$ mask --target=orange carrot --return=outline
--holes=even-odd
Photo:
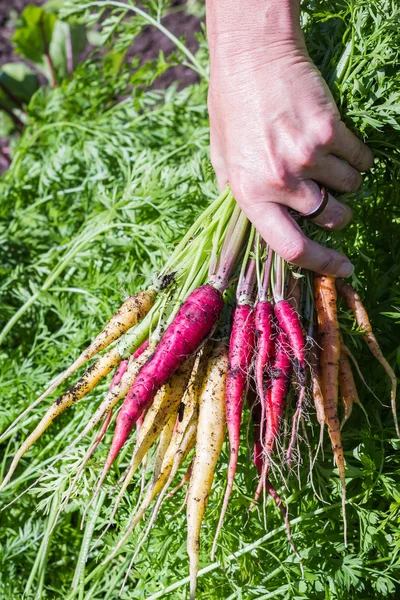
[[[320,357],[320,351],[318,341],[314,340],[315,342],[308,354],[308,358],[310,367],[311,389],[318,422],[321,426],[323,428],[325,424],[325,415],[322,392],[321,389],[321,380]]]
[[[364,414],[369,425],[368,415],[359,398],[350,363],[348,356],[347,347],[342,344],[341,347],[340,363],[339,368],[339,383],[342,403],[344,408],[344,415],[341,424],[341,430],[351,413],[354,403],[358,404]]]
[[[336,464],[339,474],[342,490],[342,507],[344,523],[344,534],[345,544],[347,544],[347,529],[345,509],[346,501],[345,463],[340,431],[340,426],[338,412],[338,386],[340,351],[340,334],[337,313],[337,297],[334,277],[315,276],[314,281],[315,303],[317,312],[319,340],[321,348],[320,364],[321,368],[321,388],[324,406],[325,418]]]
[[[396,402],[397,378],[390,365],[384,356],[373,332],[366,309],[364,307],[360,297],[352,287],[341,279],[337,279],[336,284],[337,290],[340,296],[343,297],[347,305],[352,311],[355,317],[357,325],[362,331],[364,340],[368,346],[371,352],[384,369],[391,381],[391,404],[394,422],[397,436],[400,438],[400,431],[397,417]]]
[[[356,386],[348,357],[342,350],[340,354],[339,373],[339,379],[340,393],[344,411],[344,414],[340,426],[341,430],[345,423],[350,416],[352,412],[354,402],[360,403]]]

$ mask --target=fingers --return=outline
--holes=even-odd
[[[312,212],[317,209],[321,202],[321,192],[319,187],[314,181],[308,180],[304,180],[295,192],[289,191],[281,196],[279,204],[285,205],[302,214],[307,214]],[[313,222],[326,229],[333,230],[340,230],[346,227],[351,220],[353,212],[349,206],[339,201],[330,194],[328,196],[328,203],[326,207],[323,211]]]
[[[305,236],[300,228],[290,216],[286,208],[280,205],[263,201],[247,205],[245,209],[246,214],[260,233],[262,237],[276,253],[289,262],[297,266],[305,268],[324,275],[339,277],[347,277],[352,274],[354,268],[348,259],[337,251],[325,248]]]
[[[325,229],[339,231],[345,228],[351,221],[353,214],[352,209],[347,205],[337,200],[330,194],[328,194],[328,203],[326,207],[320,215],[314,219],[310,219],[316,224]]]
[[[322,156],[318,163],[318,168],[310,169],[309,174],[310,178],[331,189],[343,193],[349,193],[357,190],[362,185],[362,177],[359,171],[351,166],[343,160],[332,154]]]
[[[346,160],[350,165],[359,171],[365,171],[369,169],[373,166],[373,154],[366,144],[364,143],[346,127],[344,123],[340,122],[337,127],[334,138],[334,142],[331,145],[331,149],[332,153],[341,158]]]
[[[228,182],[228,176],[224,160],[221,149],[218,142],[218,136],[211,129],[210,134],[210,160],[217,178],[218,186],[221,193]]]

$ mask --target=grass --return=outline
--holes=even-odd
[[[114,73],[105,68],[105,60],[93,57],[78,67],[73,77],[54,90],[39,90],[28,107],[29,122],[16,148],[12,166],[0,181],[0,316],[1,338],[0,384],[2,404],[0,430],[4,429],[38,394],[56,373],[70,363],[128,294],[146,285],[198,214],[216,194],[216,187],[208,157],[208,128],[205,79],[184,90],[150,91],[148,85],[161,68],[160,61],[139,69],[124,65]],[[339,482],[334,475],[329,442],[315,464],[313,479],[321,501],[309,486],[309,459],[306,443],[301,444],[302,467],[286,474],[287,488],[277,475],[277,483],[289,504],[295,542],[304,562],[305,576],[302,580],[297,559],[291,555],[279,515],[269,503],[259,511],[248,510],[256,479],[244,430],[237,480],[217,556],[219,564],[210,564],[209,555],[224,491],[228,456],[224,448],[203,529],[202,575],[199,581],[199,600],[282,598],[351,599],[396,598],[399,576],[400,460],[388,403],[389,386],[381,370],[367,354],[351,319],[342,311],[348,344],[356,353],[362,369],[379,402],[357,381],[371,421],[370,429],[356,406],[344,432],[348,481],[349,548],[343,548]],[[400,362],[399,327],[386,315],[400,305],[400,247],[399,122],[400,74],[394,67],[400,51],[399,9],[394,2],[324,2],[305,5],[303,15],[310,51],[333,90],[346,122],[368,140],[378,158],[374,170],[351,200],[356,216],[349,230],[330,239],[314,229],[310,232],[350,254],[373,324],[386,355],[399,372]],[[0,598],[54,598],[117,599],[131,554],[123,552],[105,572],[93,571],[116,538],[112,531],[98,547],[93,547],[112,508],[111,483],[80,529],[81,519],[109,445],[107,441],[96,451],[68,507],[52,529],[58,502],[87,446],[76,448],[62,463],[49,468],[50,461],[81,426],[106,389],[106,383],[82,403],[67,411],[24,459],[15,479],[0,499],[5,506],[43,473],[38,483],[0,515]],[[169,598],[187,599],[184,513],[170,519],[184,500],[180,493],[165,504],[152,534],[140,553],[121,598],[163,597],[162,589],[175,584]],[[110,11],[100,15],[98,1],[83,10],[77,1],[67,10],[85,21],[101,22],[115,49],[129,44],[142,23],[135,16],[123,21],[121,9],[105,2]],[[2,444],[1,472],[18,444],[37,420],[37,412],[23,423],[18,434]],[[137,500],[137,486],[122,504],[118,519],[122,525]],[[309,403],[306,432],[314,449],[317,443],[316,419]],[[195,60],[207,71],[206,49],[203,42]],[[164,7],[152,2],[149,10],[156,21]],[[187,61],[178,48],[170,62]],[[111,481],[117,481],[123,462],[113,470]],[[132,550],[140,532],[136,532],[127,548]]]

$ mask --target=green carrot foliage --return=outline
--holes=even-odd
[[[207,50],[203,39],[196,55],[186,52],[183,40],[174,40],[175,54],[144,65],[123,60],[125,50],[149,21],[130,3],[77,1],[64,4],[61,15],[89,27],[96,25],[102,51],[92,55],[54,89],[39,88],[27,107],[27,125],[15,148],[12,165],[0,180],[0,432],[5,428],[88,343],[127,295],[145,286],[196,217],[216,195],[216,185],[209,162],[207,102]],[[301,445],[302,463],[300,469],[285,474],[286,488],[278,472],[275,479],[289,505],[293,536],[306,573],[303,580],[297,558],[291,554],[280,516],[269,502],[260,512],[247,510],[256,484],[245,426],[236,482],[217,554],[218,563],[210,564],[209,555],[225,487],[228,450],[226,445],[219,463],[202,533],[202,572],[198,582],[199,600],[229,599],[306,598],[344,600],[397,597],[400,568],[400,460],[388,400],[388,381],[364,347],[351,317],[344,309],[340,314],[348,343],[380,404],[357,378],[359,394],[371,420],[370,428],[356,406],[342,434],[347,461],[349,546],[344,550],[340,512],[340,486],[334,471],[329,441],[316,462],[312,478],[320,500],[309,484],[310,459],[305,440]],[[310,53],[330,86],[346,123],[371,145],[377,160],[360,191],[348,197],[355,211],[354,221],[346,231],[332,237],[310,228],[310,234],[347,252],[356,267],[357,285],[364,298],[381,347],[398,374],[400,367],[399,319],[400,277],[400,6],[396,0],[305,1],[302,16]],[[88,419],[107,389],[106,381],[89,398],[67,411],[34,446],[0,500],[3,507],[43,475],[33,488],[0,514],[0,596],[1,600],[63,598],[117,600],[141,527],[110,568],[98,568],[117,538],[112,530],[96,545],[111,511],[116,494],[112,489],[128,460],[129,453],[113,471],[108,486],[86,516],[82,531],[81,520],[109,446],[110,432],[94,454],[67,507],[56,519],[57,509],[90,440],[74,449],[61,463],[46,468]],[[181,492],[166,501],[153,530],[131,570],[121,597],[139,599],[164,597],[163,589],[175,585],[168,598],[187,599],[186,529],[184,512],[171,519],[184,501]],[[199,83],[179,91],[176,85],[162,92],[150,87],[167,67],[181,62],[200,73]],[[40,405],[1,446],[0,468],[3,473],[20,441],[38,420]],[[116,516],[118,532],[136,504],[140,485],[139,474],[132,492],[125,497]],[[308,405],[310,417],[302,434],[315,450],[319,434],[312,408]],[[165,3],[155,0],[140,4],[159,28]]]

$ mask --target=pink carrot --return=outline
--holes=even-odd
[[[265,482],[265,488],[267,492],[272,498],[276,506],[280,511],[283,517],[285,524],[287,537],[290,545],[293,552],[298,556],[297,552],[292,539],[289,519],[288,518],[288,511],[279,495],[273,486],[268,478],[267,478]],[[302,565],[301,568],[302,571]]]
[[[146,410],[144,410],[137,420],[136,423],[136,433],[138,434],[142,425],[146,414]]]
[[[299,319],[298,314],[288,301],[284,300],[280,300],[274,307],[274,311],[280,327],[285,333],[288,339],[289,345],[294,355],[298,362],[303,378],[304,378],[306,364],[305,363],[305,342],[301,324]]]
[[[261,300],[256,304],[255,313],[255,322],[257,341],[257,350],[255,366],[255,375],[257,392],[259,399],[258,410],[260,414],[258,420],[254,427],[254,463],[260,476],[255,497],[255,502],[260,495],[265,477],[262,476],[265,466],[264,455],[264,444],[265,432],[268,427],[268,417],[266,409],[270,393],[271,377],[270,379],[271,366],[274,360],[275,350],[275,333],[273,325],[274,315],[272,303],[266,300]]]
[[[137,359],[140,355],[142,355],[145,350],[147,350],[147,349],[149,345],[149,339],[147,339],[136,351],[133,355],[133,359]]]
[[[127,369],[129,359],[124,359],[126,360],[121,361],[112,379],[110,386],[110,391],[117,385],[119,384],[121,380]],[[146,340],[136,351],[133,355],[133,359],[138,358],[147,348],[149,344],[149,340]]]
[[[262,411],[264,415],[264,401],[269,382],[269,368],[275,353],[275,345],[273,325],[274,310],[271,303],[266,301],[260,301],[256,304],[255,313],[255,326],[257,341],[257,350],[255,366],[255,375],[257,392],[262,405]],[[261,423],[261,430],[263,428]]]
[[[217,528],[211,555],[213,557],[216,544],[220,533],[232,490],[237,464],[240,440],[240,428],[242,415],[243,397],[246,387],[255,345],[255,332],[254,309],[247,304],[237,305],[234,311],[229,349],[229,359],[225,395],[227,427],[230,445],[230,458],[228,467],[227,486]]]
[[[305,375],[306,368],[305,351],[305,342],[301,324],[296,310],[291,306],[289,302],[285,300],[281,300],[275,306],[275,312],[280,328],[284,331],[287,336],[288,342],[296,360],[299,368],[295,368],[296,373],[300,384],[300,389],[295,413],[293,419],[291,437],[287,452],[287,461],[290,462],[299,424],[303,402],[305,397],[306,388]]]
[[[285,399],[289,388],[290,380],[292,369],[292,364],[288,354],[288,344],[286,335],[283,331],[279,331],[277,336],[276,355],[270,370],[271,384],[264,397],[266,420],[266,427],[265,434],[262,439],[262,446],[267,458],[272,454],[278,433],[283,411]],[[267,479],[270,461],[263,458],[263,467],[255,495],[254,500],[254,504],[258,501],[262,490]]]
[[[149,345],[149,339],[145,341],[133,355],[134,359],[138,358],[147,349]],[[146,414],[146,410],[145,409],[139,417],[136,423],[136,432],[138,433],[143,422]]]
[[[277,338],[277,350],[271,373],[271,390],[267,398],[267,407],[266,405],[267,420],[265,440],[265,449],[268,456],[272,453],[278,433],[283,411],[286,396],[288,392],[292,370],[292,364],[288,354],[288,347],[287,336],[283,331],[279,331]]]
[[[121,361],[118,367],[113,376],[110,386],[109,390],[111,391],[115,386],[119,384],[121,380],[127,369],[128,364],[129,360],[125,359],[125,360]]]
[[[216,324],[223,307],[222,293],[209,283],[194,290],[181,307],[172,323],[168,327],[153,354],[141,369],[125,399],[117,420],[112,444],[99,482],[100,486],[108,471],[128,437],[135,423],[140,416],[151,404],[157,391],[161,388],[190,355],[196,351]]]

